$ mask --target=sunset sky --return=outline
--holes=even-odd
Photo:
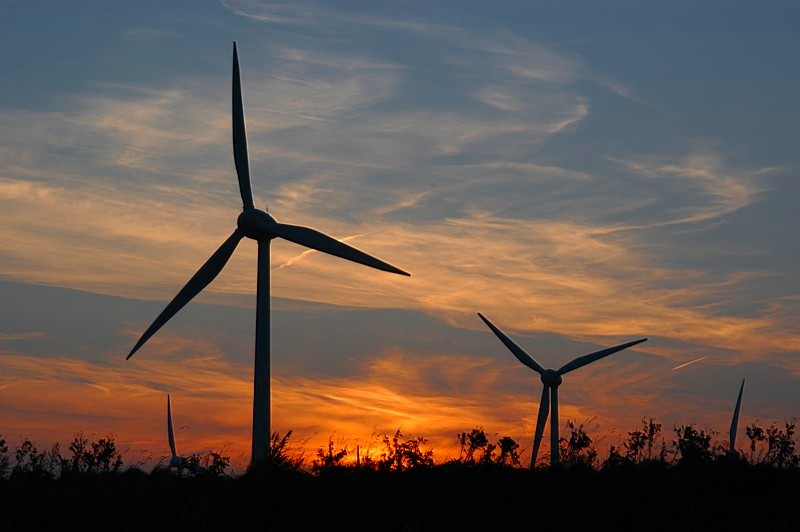
[[[741,379],[747,378],[739,434],[751,422],[782,422],[800,414],[800,208],[799,6],[792,2],[650,2],[611,0],[602,11],[590,0],[534,2],[535,7],[513,1],[275,2],[244,0],[165,2],[4,2],[0,28],[0,432],[14,447],[26,435],[41,445],[68,444],[74,433],[115,434],[129,462],[156,460],[168,453],[165,422],[166,393],[171,393],[179,453],[224,449],[241,468],[250,452],[257,244],[246,239],[219,277],[128,361],[124,359],[145,328],[234,229],[241,206],[231,148],[231,42],[239,45],[254,197],[280,221],[315,227],[413,273],[411,278],[387,274],[277,240],[272,245],[273,430],[291,430],[308,455],[332,436],[368,446],[372,435],[396,431],[428,437],[439,460],[457,455],[455,434],[476,427],[519,440],[528,461],[541,388],[539,376],[518,362],[476,316],[480,310],[546,367],[556,367],[581,354],[644,336],[650,341],[569,374],[560,390],[561,420],[587,421],[603,452],[647,417],[657,417],[668,433],[675,422],[713,429],[725,440]]]

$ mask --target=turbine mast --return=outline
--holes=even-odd
[[[557,467],[559,464],[559,429],[558,406],[558,386],[551,386],[551,417],[550,421],[551,435],[551,467]]]
[[[258,240],[257,294],[254,383],[252,450],[252,464],[263,464],[269,461],[271,428],[271,380],[270,339],[271,320],[270,311],[270,253],[271,239]]]

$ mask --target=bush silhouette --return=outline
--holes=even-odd
[[[399,427],[390,440],[388,435],[383,435],[383,441],[386,450],[381,455],[377,463],[377,468],[382,471],[401,471],[424,467],[430,467],[434,465],[433,450],[422,451],[422,446],[426,444],[428,440],[422,437],[411,437],[401,442],[403,435]]]
[[[500,453],[496,460],[496,463],[509,466],[520,466],[519,451],[519,444],[512,438],[508,436],[505,436],[499,439],[497,446],[500,451]]]
[[[337,450],[332,436],[328,439],[327,449],[320,447],[317,451],[317,459],[315,459],[312,468],[317,471],[342,466],[342,460],[349,454],[345,445]]]
[[[94,442],[85,437],[84,433],[80,432],[74,435],[73,441],[69,446],[69,450],[72,454],[71,458],[61,458],[61,474],[74,473],[85,473],[118,472],[124,464],[121,454],[117,449],[114,435],[110,434]]]
[[[662,425],[651,418],[642,418],[642,428],[628,432],[628,438],[622,445],[621,449],[612,445],[609,450],[609,455],[603,467],[615,467],[625,465],[639,465],[647,463],[666,463],[667,451],[666,443],[661,434]]]
[[[703,430],[697,431],[693,425],[686,425],[678,426],[676,425],[673,430],[678,437],[677,441],[673,441],[677,460],[678,463],[684,465],[696,465],[710,462],[714,455],[711,446],[712,433],[707,433]]]
[[[10,468],[10,458],[8,454],[8,447],[5,438],[0,435],[0,479],[5,478]]]
[[[795,422],[785,422],[785,430],[773,425],[766,431],[767,451],[766,458],[766,462],[772,465],[779,467],[797,466],[800,461],[800,457],[795,454],[796,444],[794,439],[795,427]]]
[[[589,468],[593,468],[597,459],[598,452],[591,438],[584,428],[584,423],[578,426],[571,420],[566,421],[566,427],[569,432],[568,437],[561,437],[559,443],[559,456],[561,465],[565,467],[573,467],[577,466]]]

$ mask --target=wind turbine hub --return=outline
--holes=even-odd
[[[255,208],[251,208],[243,211],[239,216],[237,220],[237,225],[240,231],[247,237],[256,240],[265,240],[272,239],[277,236],[269,229],[277,223],[275,219],[265,211]]]
[[[552,387],[556,387],[562,384],[563,380],[561,375],[557,371],[553,369],[546,369],[541,375],[541,381],[547,386]]]

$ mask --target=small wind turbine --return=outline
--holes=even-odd
[[[730,445],[728,453],[732,456],[736,455],[735,447],[735,443],[738,427],[741,404],[745,382],[746,379],[743,379],[738,396],[731,424],[729,436]]]
[[[233,88],[232,106],[233,144],[234,159],[244,211],[238,216],[236,229],[232,234],[185,285],[144,333],[126,358],[128,359],[177,312],[214,280],[228,261],[242,238],[246,237],[258,241],[257,294],[253,417],[251,463],[262,463],[268,458],[270,433],[270,243],[273,238],[282,238],[310,248],[388,272],[409,276],[407,272],[312,228],[280,223],[265,211],[255,208],[252,194],[239,65],[236,43],[234,41],[232,82]]]
[[[168,465],[168,469],[176,468],[179,476],[180,476],[186,463],[185,459],[177,454],[174,433],[172,416],[170,395],[167,393],[167,419],[168,439],[171,452],[171,457]]]
[[[647,338],[640,339],[578,357],[557,370],[544,368],[527,353],[480,313],[478,315],[495,334],[516,357],[522,363],[540,374],[544,386],[539,408],[532,455],[531,468],[535,467],[537,457],[545,425],[547,421],[549,408],[551,420],[550,424],[551,446],[551,466],[557,466],[559,462],[558,388],[562,383],[562,375],[617,352],[645,341]]]

